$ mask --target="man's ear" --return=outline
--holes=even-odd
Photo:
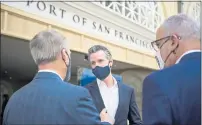
[[[175,52],[179,45],[179,41],[181,40],[181,37],[177,35],[172,35],[172,44],[171,49],[172,49],[174,54],[176,54],[176,52]]]
[[[68,55],[66,54],[68,54],[66,50],[64,49],[62,49],[61,55],[63,60],[67,63],[69,62],[68,57]]]
[[[180,38],[181,39],[179,36],[174,34],[174,36],[173,34],[171,39],[172,41],[172,46],[174,46],[174,47],[178,45],[179,43]]]
[[[110,68],[112,68],[113,64],[113,60],[112,59],[109,63]]]

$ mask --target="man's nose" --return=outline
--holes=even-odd
[[[99,66],[99,63],[97,62],[95,62],[94,67]]]

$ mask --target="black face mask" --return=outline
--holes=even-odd
[[[110,74],[110,66],[108,65],[104,67],[97,66],[93,69],[92,70],[93,73],[98,79],[103,80]]]
[[[68,55],[69,63],[68,65],[65,61],[65,63],[67,67],[66,76],[64,80],[64,81],[68,82],[70,80],[71,76],[71,60],[69,55],[67,54]]]

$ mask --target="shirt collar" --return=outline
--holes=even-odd
[[[102,82],[101,80],[97,78],[96,81],[97,79],[97,83],[99,87],[105,85],[106,87],[106,82],[105,84],[103,80]],[[117,82],[117,80],[112,76],[114,83],[115,84],[111,87],[113,88],[114,87],[118,87]]]
[[[182,55],[180,57],[176,62],[175,64],[178,64],[182,58],[183,57],[188,54],[195,52],[201,52],[201,50],[190,50],[186,52]]]
[[[55,74],[59,76],[63,82],[63,79],[62,78],[56,71],[47,69],[45,70],[40,70],[37,72],[50,72]]]

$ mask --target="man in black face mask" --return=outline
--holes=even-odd
[[[160,70],[151,74],[145,78],[143,85],[143,121],[145,125],[201,125],[201,68],[200,27],[199,25],[185,14],[179,14],[170,17],[164,21],[164,22],[158,29],[156,35],[156,41],[152,42],[153,47],[156,51],[157,55],[156,55],[158,62]]]
[[[94,105],[89,92],[85,88],[73,85],[67,82],[70,78],[71,67],[71,63],[70,50],[67,48],[68,46],[66,38],[57,32],[52,30],[44,31],[37,34],[30,42],[30,48],[32,56],[35,62],[38,66],[39,71],[31,82],[13,94],[8,103],[4,112],[3,120],[3,124],[8,125],[14,124],[23,125],[51,125],[82,125],[80,124],[92,125],[103,124],[108,125],[113,124],[113,121],[109,119],[106,115],[101,119]]]
[[[112,56],[110,52],[106,47],[99,45],[95,45],[88,50],[88,54],[89,60],[91,64],[93,74],[96,76],[97,80],[89,85],[85,86],[89,91],[92,97],[98,111],[100,112],[104,110],[105,110],[108,115],[113,119],[115,119],[115,124],[118,125],[127,125],[127,118],[129,121],[130,125],[141,125],[141,121],[137,105],[135,99],[135,94],[134,89],[121,82],[116,80],[112,75],[111,70],[113,63]],[[101,112],[101,117],[102,119],[103,115]]]

